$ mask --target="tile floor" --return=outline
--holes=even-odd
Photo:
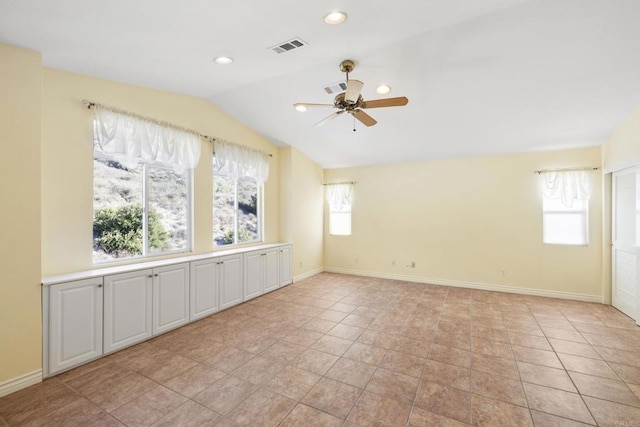
[[[0,425],[61,426],[239,426],[460,426],[465,424],[503,426],[640,426],[640,328],[613,307],[579,302],[418,284],[324,273],[44,381],[40,384],[0,399]]]

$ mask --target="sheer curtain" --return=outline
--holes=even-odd
[[[126,164],[137,164],[138,162],[157,163],[172,167],[178,174],[196,167],[200,158],[201,140],[198,135],[188,132],[164,126],[154,122],[101,108],[95,108],[94,115],[94,148],[102,154]]]
[[[215,162],[214,167],[216,174],[226,176],[234,179],[245,178],[250,178],[261,184],[265,182],[268,178],[269,172],[269,161],[268,154],[239,145],[216,139],[214,143]]]
[[[573,207],[574,201],[577,200],[589,201],[591,194],[591,181],[589,171],[552,171],[550,172],[541,172],[541,176],[543,181],[543,194],[545,198],[550,200],[559,199],[564,206],[569,208]]]

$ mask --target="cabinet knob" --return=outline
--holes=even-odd
[[[150,274],[150,275],[147,276],[150,278],[152,278],[154,276]]]
[[[157,272],[155,275],[154,273],[154,277],[158,277],[158,276]]]
[[[99,285],[96,287],[101,288],[104,286],[102,284],[97,284]]]

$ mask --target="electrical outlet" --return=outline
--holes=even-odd
[[[391,265],[395,267],[396,266],[396,262],[394,259],[391,263]]]
[[[501,275],[502,277],[506,277],[506,269],[503,268],[501,271]]]
[[[411,263],[411,268],[415,268],[416,267],[416,263],[417,262],[413,261]]]
[[[299,262],[299,267],[302,268],[302,261]]]

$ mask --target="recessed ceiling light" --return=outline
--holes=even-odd
[[[301,104],[294,104],[295,109],[300,112],[305,112],[307,111],[307,107],[305,105]]]
[[[231,64],[233,61],[233,59],[229,57],[223,56],[218,57],[214,58],[214,62],[218,64],[224,65]]]
[[[382,95],[387,94],[391,91],[391,87],[389,85],[385,84],[381,84],[377,86],[376,91],[377,93]]]
[[[324,17],[324,22],[330,25],[334,25],[339,24],[343,22],[347,19],[347,15],[345,12],[339,11],[332,11],[334,12],[327,13]]]

